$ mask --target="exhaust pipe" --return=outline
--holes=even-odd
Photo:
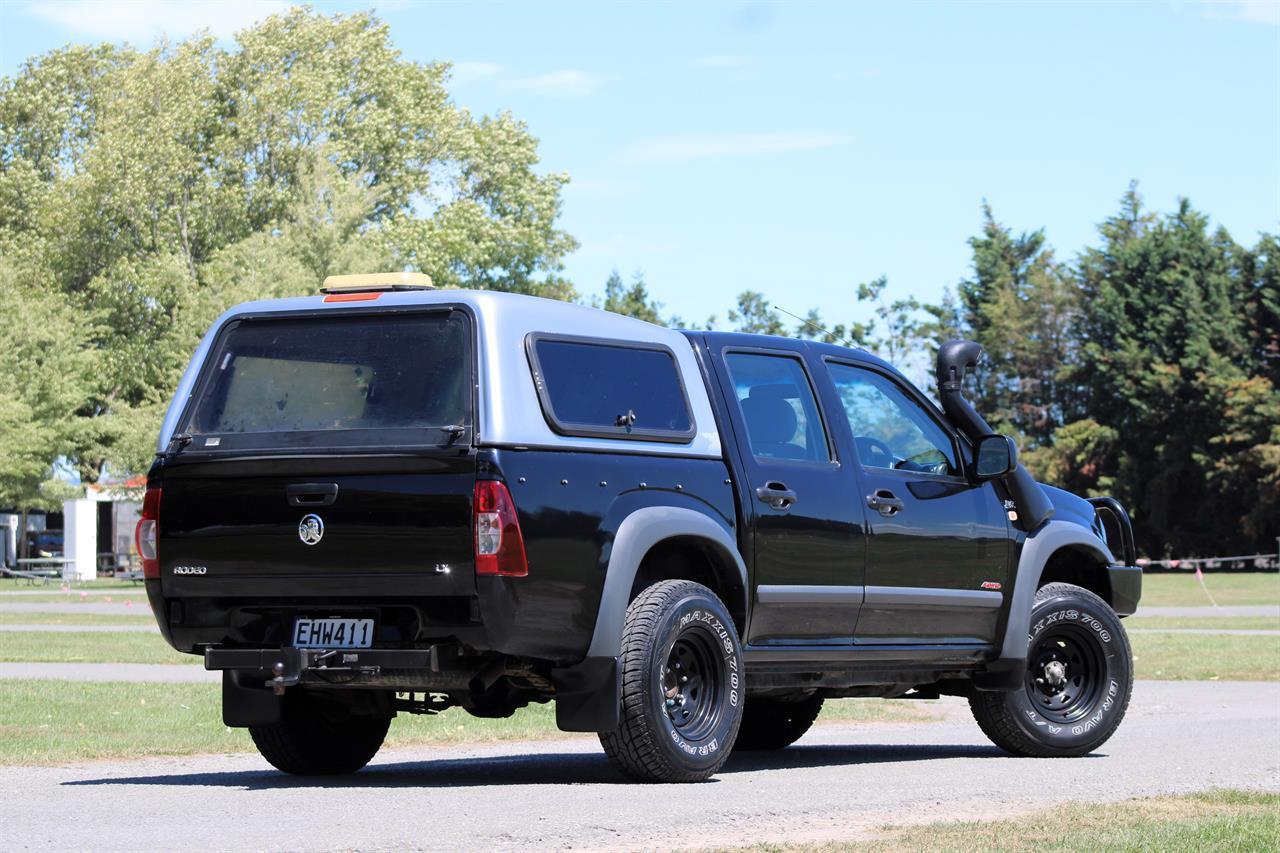
[[[962,383],[966,373],[975,367],[983,352],[981,345],[973,341],[955,340],[944,343],[939,349],[936,362],[936,376],[940,401],[945,414],[971,441],[994,431],[963,395]],[[1042,489],[1020,463],[1015,470],[1001,480],[1009,492],[1018,514],[1018,525],[1029,532],[1053,515],[1054,507]]]

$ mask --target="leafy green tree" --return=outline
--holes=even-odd
[[[737,307],[728,311],[728,321],[734,325],[734,331],[755,334],[784,335],[788,334],[785,323],[776,310],[771,307],[764,294],[754,291],[744,291],[737,297]]]
[[[21,509],[57,509],[68,491],[52,477],[54,460],[73,451],[78,442],[76,411],[85,404],[89,393],[88,375],[94,367],[94,359],[83,343],[83,322],[65,295],[42,288],[39,276],[23,276],[8,260],[0,260],[0,376],[6,379],[0,386],[0,505]]]
[[[988,359],[977,370],[975,403],[995,428],[1020,436],[1024,445],[1034,447],[1046,444],[1056,429],[1075,413],[1077,403],[1067,377],[1073,353],[1071,330],[1078,304],[1078,290],[1067,268],[1056,261],[1041,230],[1017,235],[996,221],[989,206],[983,205],[983,232],[969,241],[973,252],[973,275],[959,285],[960,332],[983,345]]]
[[[1262,375],[1245,309],[1251,258],[1220,229],[1211,233],[1207,219],[1182,200],[1177,211],[1164,217],[1145,212],[1135,188],[1123,198],[1121,212],[1101,225],[1102,246],[1086,250],[1079,263],[1083,296],[1079,323],[1080,351],[1074,377],[1084,391],[1084,411],[1119,436],[1113,455],[1102,464],[1136,517],[1139,541],[1150,554],[1232,553],[1262,543],[1261,528],[1248,520],[1259,503],[1275,507],[1276,387]]]
[[[1250,256],[1244,297],[1250,346],[1262,373],[1270,378],[1273,384],[1280,388],[1280,240],[1274,235],[1263,234]]]
[[[1021,453],[1019,459],[1038,480],[1063,488],[1078,494],[1099,496],[1111,494],[1115,489],[1115,480],[1109,462],[1122,447],[1117,430],[1087,418],[1060,427],[1054,432],[1051,443],[1040,444]]]
[[[638,272],[634,274],[632,282],[629,286],[625,284],[617,270],[614,270],[606,282],[604,302],[599,306],[608,311],[624,315],[661,325],[669,325],[661,316],[661,304],[650,298],[642,274]]]
[[[468,286],[572,298],[575,292],[561,274],[563,257],[577,244],[556,225],[566,176],[538,172],[537,141],[509,114],[477,117],[451,103],[446,87],[449,65],[407,62],[392,45],[386,26],[370,13],[327,16],[296,8],[241,32],[230,50],[203,36],[144,52],[113,46],[63,48],[28,61],[15,77],[0,81],[0,255],[26,278],[37,274],[83,315],[82,334],[96,358],[88,400],[78,410],[76,461],[89,482],[108,466],[135,471],[145,467],[161,411],[199,337],[217,313],[239,299],[312,292],[328,273],[410,267],[430,274],[439,286]]]

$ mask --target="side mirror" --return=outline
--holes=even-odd
[[[984,481],[1001,478],[1012,472],[1017,466],[1018,455],[1016,443],[1006,435],[990,434],[981,437],[977,440],[975,448],[975,480]]]

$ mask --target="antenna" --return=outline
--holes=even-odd
[[[775,303],[772,307],[808,326],[821,332],[828,337],[837,341],[847,347],[853,348],[855,346],[846,339],[842,339],[837,336],[819,324],[788,311]]]

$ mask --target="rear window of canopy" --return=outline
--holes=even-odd
[[[192,450],[295,446],[430,445],[447,443],[471,425],[471,332],[468,317],[457,311],[284,318],[249,318],[233,322],[223,331],[205,367],[205,375],[185,431],[193,435]]]

